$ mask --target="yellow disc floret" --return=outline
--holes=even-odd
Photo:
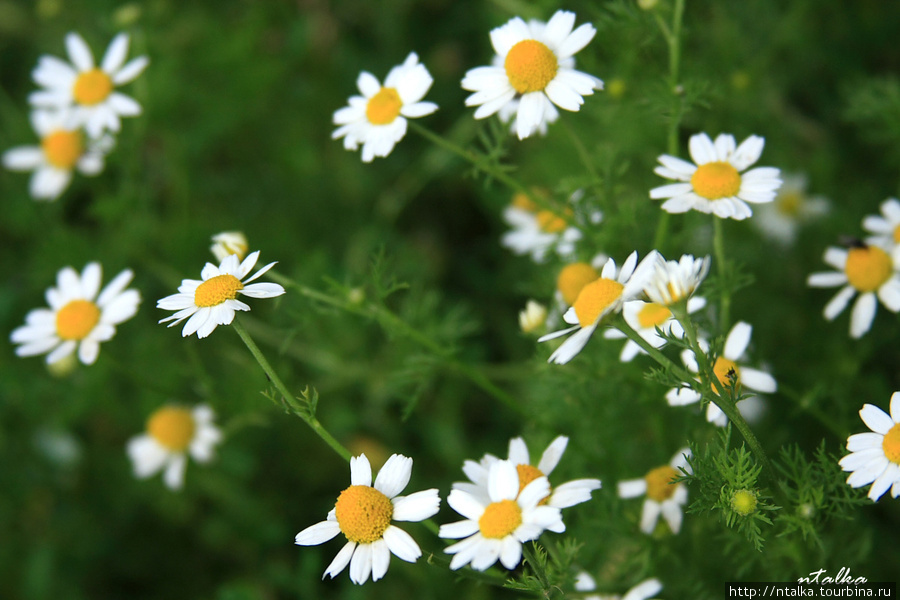
[[[892,237],[895,244],[900,242],[900,225],[898,225],[898,226],[894,228]]]
[[[900,424],[895,424],[885,435],[882,444],[882,448],[887,459],[896,464],[900,465]]]
[[[793,218],[798,216],[803,205],[804,201],[803,195],[797,191],[793,191],[785,193],[779,194],[775,202],[775,205],[778,212],[785,216]]]
[[[239,290],[243,289],[243,284],[235,276],[228,274],[221,274],[205,281],[196,288],[194,296],[194,302],[197,307],[211,307],[221,304],[229,299],[235,299]]]
[[[352,542],[368,544],[382,538],[385,531],[390,524],[393,513],[393,506],[390,500],[382,493],[373,487],[362,485],[351,485],[340,494],[335,506],[335,516],[342,532]]]
[[[732,375],[734,379],[734,386],[736,389],[740,382],[740,371],[738,366],[735,362],[723,357],[718,357],[713,368],[714,373],[723,387],[727,389],[731,382]],[[718,394],[717,388],[713,384],[713,389],[714,393]]]
[[[557,288],[567,305],[573,305],[579,294],[585,285],[598,279],[601,275],[590,264],[582,262],[576,262],[568,265],[561,270],[557,279]]]
[[[74,100],[79,104],[88,106],[92,106],[100,103],[107,99],[113,88],[113,84],[109,75],[100,69],[95,68],[91,70],[83,72],[77,77],[72,90]]]
[[[741,188],[741,177],[736,168],[728,162],[719,161],[707,163],[698,167],[690,181],[695,193],[706,199],[713,200],[735,196]]]
[[[876,291],[890,278],[893,266],[890,256],[883,249],[873,246],[853,247],[849,250],[844,270],[850,284],[860,292],[864,293]]]
[[[488,505],[478,522],[480,532],[485,538],[494,539],[501,539],[513,533],[522,524],[522,510],[514,500],[503,500]]]
[[[737,513],[743,516],[747,516],[755,511],[758,503],[757,494],[752,490],[742,489],[734,492],[730,501],[731,508]]]
[[[663,325],[672,315],[671,311],[665,306],[655,303],[646,303],[638,313],[637,317],[639,325],[643,328],[654,328]]]
[[[399,115],[403,105],[399,95],[395,88],[383,88],[369,99],[366,108],[366,116],[368,121],[374,125],[384,125],[392,123]]]
[[[537,224],[541,230],[548,233],[559,233],[565,230],[567,226],[566,220],[555,212],[548,210],[541,210],[536,214]]]
[[[187,448],[193,439],[195,431],[195,424],[193,416],[190,410],[180,407],[168,406],[160,409],[151,415],[147,424],[147,431],[159,444],[172,451],[181,452]]]
[[[545,474],[539,469],[533,466],[526,464],[517,464],[516,468],[519,478],[519,493],[521,493],[524,488],[533,481],[541,477],[545,477]],[[545,504],[549,498],[549,494],[541,500],[538,504]]]
[[[624,288],[623,284],[611,279],[600,278],[584,286],[573,305],[575,312],[581,326],[586,327],[592,325],[603,312],[614,302],[621,297]]]
[[[535,202],[524,192],[517,192],[513,197],[511,204],[514,207],[532,213],[536,212],[537,206]]]
[[[517,43],[509,50],[504,63],[504,67],[511,86],[520,94],[543,90],[557,74],[558,62],[556,55],[544,44],[535,40],[529,39]]]
[[[71,301],[56,312],[56,330],[58,337],[64,340],[80,340],[85,338],[94,328],[100,320],[101,310],[91,301],[79,299]]]
[[[652,470],[644,477],[647,485],[647,497],[657,502],[662,502],[672,497],[678,487],[672,484],[672,480],[679,475],[678,471],[669,465],[665,465]]]
[[[48,163],[52,166],[60,169],[71,170],[84,153],[84,147],[82,135],[79,131],[57,130],[44,137],[41,141],[41,147]]]

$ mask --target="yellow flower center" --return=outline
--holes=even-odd
[[[239,290],[243,289],[243,285],[235,276],[228,274],[221,274],[205,281],[196,288],[194,302],[197,307],[209,307],[219,305],[229,299],[235,299]]]
[[[47,162],[54,167],[70,171],[83,154],[84,150],[83,138],[79,131],[56,130],[43,138],[40,143]]]
[[[151,415],[148,421],[147,428],[148,432],[159,444],[172,451],[178,452],[185,451],[193,439],[195,431],[195,423],[191,411],[185,408],[168,406],[161,408]]]
[[[341,530],[350,542],[369,544],[382,538],[391,521],[393,513],[393,506],[390,500],[382,493],[373,487],[364,485],[351,485],[340,494],[335,505],[335,515]]]
[[[893,231],[893,239],[894,243],[900,243],[900,225],[898,225]]]
[[[396,89],[394,88],[381,88],[381,90],[369,99],[366,109],[366,116],[369,122],[374,125],[384,125],[392,123],[399,115],[402,107],[402,102]]]
[[[895,424],[884,437],[882,446],[885,456],[893,463],[900,465],[900,424]]]
[[[101,69],[95,68],[91,70],[83,72],[77,77],[73,87],[73,97],[76,102],[80,104],[90,106],[98,104],[106,100],[112,91],[113,87],[112,79]]]
[[[537,213],[536,217],[539,228],[543,231],[549,233],[559,233],[565,230],[567,226],[567,222],[564,218],[550,210],[542,210]]]
[[[600,278],[584,286],[573,305],[577,317],[581,326],[586,327],[592,325],[602,313],[606,309],[621,296],[624,286],[620,283],[610,279]]]
[[[655,303],[646,303],[638,313],[637,317],[640,327],[645,329],[654,328],[663,324],[672,316],[671,312],[666,306]]]
[[[556,55],[544,44],[535,40],[529,39],[517,43],[509,50],[504,63],[505,70],[511,86],[520,94],[543,90],[547,85],[556,76],[558,68],[558,61]]]
[[[70,301],[56,313],[56,325],[57,335],[64,340],[80,340],[85,338],[94,328],[100,320],[101,311],[92,301],[80,299]]]
[[[732,509],[739,514],[743,516],[749,515],[755,511],[758,502],[756,493],[751,490],[743,489],[735,492],[732,496],[730,504]]]
[[[740,382],[740,373],[738,365],[734,362],[723,357],[718,357],[713,368],[714,373],[721,384],[726,390],[731,382],[729,373],[733,372],[734,378],[734,386],[736,389]],[[713,385],[713,392],[718,394],[717,388]]]
[[[785,216],[793,218],[797,217],[803,204],[803,196],[798,192],[789,192],[778,195],[775,206],[778,212]]]
[[[526,464],[518,464],[516,467],[519,478],[519,494],[529,484],[536,479],[546,475],[536,467]],[[549,499],[550,493],[539,502],[540,506],[546,504]]]
[[[513,197],[511,204],[514,207],[525,211],[534,213],[537,209],[537,206],[533,200],[526,194],[522,192],[517,192]]]
[[[712,162],[699,166],[691,178],[691,184],[696,194],[709,200],[713,200],[735,196],[740,189],[741,177],[735,168],[729,162]]]
[[[570,264],[563,268],[560,272],[557,279],[557,287],[567,305],[572,306],[584,286],[600,277],[599,273],[588,263],[579,262]]]
[[[890,256],[880,248],[872,246],[852,247],[848,252],[847,260],[844,269],[850,284],[862,293],[872,292],[880,288],[890,277],[893,265]]]
[[[647,485],[647,497],[657,502],[662,502],[672,497],[678,487],[672,484],[672,480],[679,476],[679,472],[669,465],[665,465],[652,470],[644,477]]]
[[[521,509],[515,501],[511,500],[504,500],[489,504],[480,518],[478,523],[481,533],[485,538],[494,539],[501,539],[513,533],[522,524],[522,514]]]

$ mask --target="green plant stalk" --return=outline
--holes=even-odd
[[[527,543],[522,544],[523,553],[526,560],[537,578],[540,582],[543,589],[543,595],[546,599],[550,597],[552,589],[549,579],[537,559],[534,547],[535,542]]]
[[[686,370],[678,366],[661,352],[660,350],[654,347],[642,337],[626,322],[624,318],[620,315],[613,325],[627,336],[631,340],[637,344],[660,365],[670,370],[682,380],[688,382],[694,378]]]
[[[314,416],[308,413],[307,409],[298,402],[296,398],[288,389],[267,360],[241,323],[236,317],[232,325],[264,372],[297,416],[304,420],[317,435],[340,456],[349,462],[352,454],[329,433]]]
[[[563,119],[562,126],[569,137],[585,169],[589,175],[596,183],[602,179],[594,166],[589,153],[585,145],[567,120]]]
[[[713,241],[721,292],[720,305],[720,314],[719,325],[721,331],[727,331],[730,321],[731,290],[726,288],[728,267],[725,256],[723,226],[722,219],[713,214],[714,234]]]

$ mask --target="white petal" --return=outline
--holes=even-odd
[[[458,513],[468,519],[476,521],[483,515],[485,508],[473,495],[457,489],[452,489],[447,498],[447,503]]]
[[[124,33],[119,33],[112,41],[108,47],[100,66],[103,71],[110,74],[116,72],[123,64],[127,55],[129,42],[129,36]]]
[[[846,274],[842,272],[821,272],[810,274],[807,279],[807,285],[811,287],[826,288],[842,286],[846,284],[848,280]]]
[[[769,373],[746,367],[740,367],[740,380],[746,387],[752,390],[765,393],[774,393],[777,389],[777,382]]]
[[[393,525],[389,525],[383,535],[383,539],[392,553],[399,558],[407,562],[415,562],[421,555],[421,551],[418,545],[408,533],[401,529]]]
[[[439,511],[440,499],[437,489],[430,489],[411,494],[401,498],[395,498],[393,504],[393,520],[418,522],[434,516]]]
[[[847,448],[850,452],[857,452],[872,449],[882,449],[884,435],[873,432],[864,432],[866,433],[854,434],[848,437]]]
[[[76,66],[79,71],[88,71],[94,68],[94,64],[92,52],[86,43],[80,35],[76,33],[68,33],[65,39],[67,50],[72,63]]]
[[[670,500],[661,504],[661,509],[663,517],[669,525],[673,533],[677,534],[680,530],[683,517],[681,507],[675,502]]]
[[[855,303],[851,313],[850,334],[856,340],[869,331],[877,309],[877,300],[874,293],[868,292],[859,296]]]
[[[545,450],[537,467],[544,475],[549,476],[555,468],[565,451],[568,443],[568,437],[564,436],[558,436]]]
[[[329,565],[323,575],[324,580],[325,575],[329,575],[332,579],[342,571],[349,563],[357,546],[356,542],[347,542],[342,548]]]
[[[364,544],[360,543],[357,547],[351,559],[350,566],[350,580],[357,584],[364,584],[368,579],[372,569],[372,549],[370,544]]]
[[[371,486],[372,478],[371,466],[365,454],[361,454],[357,457],[350,458],[351,481],[351,485]]]
[[[765,142],[764,138],[754,135],[752,135],[740,144],[729,162],[739,171],[742,171],[757,161],[761,155]]]
[[[492,502],[498,502],[504,500],[513,500],[519,495],[519,479],[517,470],[515,465],[508,461],[498,461],[490,466],[488,481],[488,494]]]
[[[510,536],[508,536],[501,541],[499,557],[501,564],[508,569],[514,569],[521,560],[522,552],[521,544],[517,540]]]
[[[405,488],[409,481],[413,462],[412,459],[398,454],[393,454],[382,467],[375,480],[374,487],[390,499],[395,497]]]
[[[618,482],[617,489],[618,496],[621,498],[631,498],[640,496],[646,493],[647,489],[647,484],[644,478],[628,480]]]
[[[371,544],[372,560],[372,582],[377,581],[385,575],[389,566],[391,553],[386,543],[383,539],[379,539]]]
[[[458,539],[470,536],[479,531],[479,526],[477,521],[473,520],[465,520],[441,525],[439,531],[439,537],[446,538]]]
[[[44,154],[40,147],[34,146],[21,146],[9,150],[4,153],[2,157],[2,161],[5,168],[15,171],[29,171],[34,169],[44,162]]]
[[[726,340],[723,352],[724,358],[734,361],[739,360],[744,353],[749,344],[752,332],[752,326],[745,322],[738,322],[732,328]]]
[[[180,489],[183,485],[186,466],[186,456],[182,453],[172,455],[169,463],[164,473],[164,483],[171,489],[176,490]]]
[[[588,327],[582,328],[562,343],[549,357],[548,362],[562,365],[567,363],[582,350],[589,340],[596,328],[596,324]]]
[[[840,290],[826,305],[823,311],[824,316],[828,321],[832,320],[842,312],[856,292],[855,288],[848,285]]]
[[[869,404],[865,404],[859,412],[861,418],[866,425],[874,432],[885,436],[895,424],[891,417],[881,409],[876,406]]]
[[[696,165],[702,165],[711,162],[717,161],[718,159],[713,143],[706,133],[701,133],[692,136],[689,141],[689,151],[692,159]]]
[[[567,36],[563,42],[556,50],[556,54],[560,59],[564,59],[574,55],[586,46],[592,40],[596,33],[596,29],[589,23],[584,23]]]
[[[647,498],[643,503],[640,524],[640,530],[646,534],[651,534],[656,526],[661,508],[660,504]]]
[[[332,539],[340,533],[340,525],[335,521],[326,520],[310,526],[298,533],[295,537],[295,544],[307,546],[320,544]]]
[[[112,80],[115,85],[123,85],[137,78],[149,64],[149,60],[145,55],[131,60],[113,75]]]

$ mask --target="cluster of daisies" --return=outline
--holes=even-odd
[[[6,151],[1,158],[4,166],[11,170],[33,172],[30,182],[30,195],[37,200],[56,200],[69,185],[75,170],[85,175],[95,175],[103,171],[105,157],[113,148],[115,141],[113,135],[121,130],[120,118],[138,116],[142,111],[141,105],[129,96],[120,92],[118,88],[136,79],[150,62],[145,55],[126,62],[129,46],[129,35],[119,33],[109,45],[100,64],[96,64],[91,49],[80,35],[73,32],[66,35],[65,44],[69,61],[46,55],[41,57],[31,76],[40,88],[28,97],[31,108],[31,123],[39,141],[38,145],[20,146]]]

